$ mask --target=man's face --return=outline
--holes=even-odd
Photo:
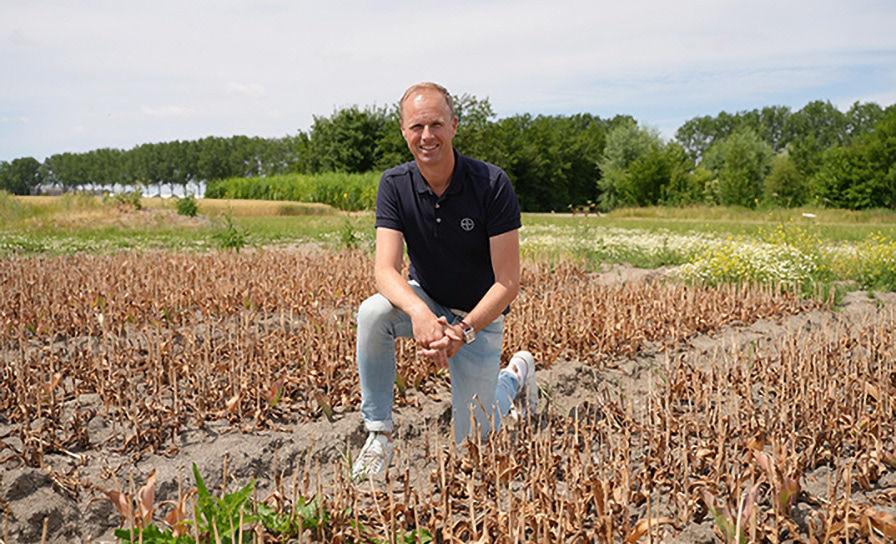
[[[412,154],[419,165],[435,167],[453,158],[452,141],[456,132],[458,121],[456,117],[452,116],[444,97],[435,89],[422,89],[407,97],[402,107],[402,133]]]

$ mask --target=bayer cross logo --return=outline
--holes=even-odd
[[[474,221],[470,218],[464,218],[460,221],[460,225],[462,229],[466,231],[470,231],[473,230],[474,226],[475,226]]]

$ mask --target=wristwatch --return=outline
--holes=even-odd
[[[465,344],[470,344],[474,342],[476,338],[476,332],[474,328],[469,324],[462,320],[459,323],[463,331],[464,341]]]

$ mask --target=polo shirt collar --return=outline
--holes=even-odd
[[[455,163],[450,183],[447,190],[441,197],[458,194],[462,191],[466,168],[465,157],[458,153],[456,149],[453,149]],[[413,179],[416,191],[419,193],[432,193],[431,189],[423,177],[415,162],[413,170]]]

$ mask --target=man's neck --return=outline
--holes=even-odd
[[[452,150],[449,161],[431,168],[428,168],[418,163],[417,165],[421,174],[433,192],[439,197],[443,194],[450,184],[456,161]]]

